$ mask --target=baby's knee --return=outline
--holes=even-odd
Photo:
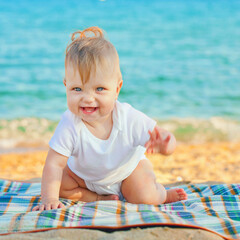
[[[153,205],[161,204],[165,199],[165,192],[161,193],[159,192],[159,188],[156,182],[156,178],[154,172],[150,171],[143,171],[140,178],[135,178],[133,182],[128,182],[127,185],[123,185],[122,189],[122,193],[126,200],[131,203],[140,204],[155,204]]]
[[[166,201],[167,193],[165,187],[160,184],[153,181],[148,181],[150,182],[146,182],[145,188],[142,190],[140,198],[141,203],[145,204],[158,205],[163,203]]]

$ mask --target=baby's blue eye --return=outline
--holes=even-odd
[[[99,87],[98,86],[97,91],[103,91],[105,89],[103,87]]]
[[[82,89],[77,87],[73,89],[76,91],[81,91]]]

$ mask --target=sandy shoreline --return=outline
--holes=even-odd
[[[153,164],[155,173],[159,182],[166,184],[177,182],[186,181],[202,182],[207,181],[218,181],[228,183],[235,183],[240,182],[239,169],[240,171],[240,142],[236,143],[226,142],[219,142],[215,143],[195,144],[188,144],[186,143],[178,145],[177,150],[170,156],[162,156],[159,154],[146,155]],[[40,178],[47,153],[46,149],[41,151],[28,148],[27,151],[17,153],[13,152],[0,154],[0,178],[3,178],[19,180],[24,180],[32,178]]]
[[[212,182],[235,183],[240,182],[240,177],[239,173],[240,167],[240,142],[211,142],[213,143],[195,144],[191,144],[187,143],[179,144],[174,154],[168,157],[162,156],[158,154],[148,155],[147,156],[153,164],[155,173],[159,182],[166,184],[179,184],[189,182]],[[106,233],[96,230],[70,229],[63,229],[37,233],[20,234],[16,234],[5,236],[1,236],[0,239],[65,239],[75,239],[80,233],[83,239],[144,239],[194,239],[199,240],[208,239],[217,240],[224,239],[217,235],[203,230],[195,229],[156,227],[157,228],[137,229],[132,229],[128,231],[117,231],[113,233]],[[14,152],[16,149],[9,153],[0,154],[0,178],[16,180],[26,180],[31,179],[39,181],[41,177],[43,167],[47,153],[46,149],[41,151],[31,148],[19,148],[23,151]]]
[[[160,120],[155,119],[161,127],[168,130],[174,134],[178,142],[181,143],[195,144],[217,142],[240,142],[240,122],[236,120],[217,117],[213,117],[209,119],[183,118]],[[50,120],[42,118],[21,118],[19,119],[14,119],[10,120],[0,119],[0,154],[11,151],[19,151],[23,152],[24,150],[28,151],[32,148],[48,148],[48,144],[58,123],[57,121]]]

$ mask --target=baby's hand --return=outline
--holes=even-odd
[[[56,199],[52,199],[47,200],[41,202],[43,203],[39,205],[34,207],[32,210],[33,211],[41,211],[54,209],[61,208],[65,208],[65,205],[58,200]]]
[[[157,126],[156,126],[152,132],[150,130],[149,132],[150,138],[145,145],[146,149],[147,149],[146,152],[149,153],[161,153],[165,155],[169,155],[170,154],[174,151],[175,147],[175,139],[173,135]],[[174,138],[174,143],[170,143],[171,138]],[[172,146],[173,144],[174,146]]]

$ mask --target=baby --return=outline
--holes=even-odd
[[[64,83],[66,90],[68,109],[63,115],[49,144],[50,148],[43,171],[41,192],[42,200],[41,204],[33,208],[33,211],[57,209],[65,206],[59,201],[59,197],[87,202],[102,200],[117,200],[125,198],[127,202],[139,204],[157,204],[168,203],[187,199],[187,195],[183,189],[173,189],[167,190],[160,184],[156,182],[156,178],[150,161],[146,158],[145,153],[160,153],[167,156],[172,153],[176,146],[175,137],[169,132],[157,126],[155,121],[126,103],[120,103],[117,99],[123,83],[119,63],[119,58],[115,47],[105,39],[101,29],[97,27],[93,27],[73,33],[71,43],[66,50]]]

